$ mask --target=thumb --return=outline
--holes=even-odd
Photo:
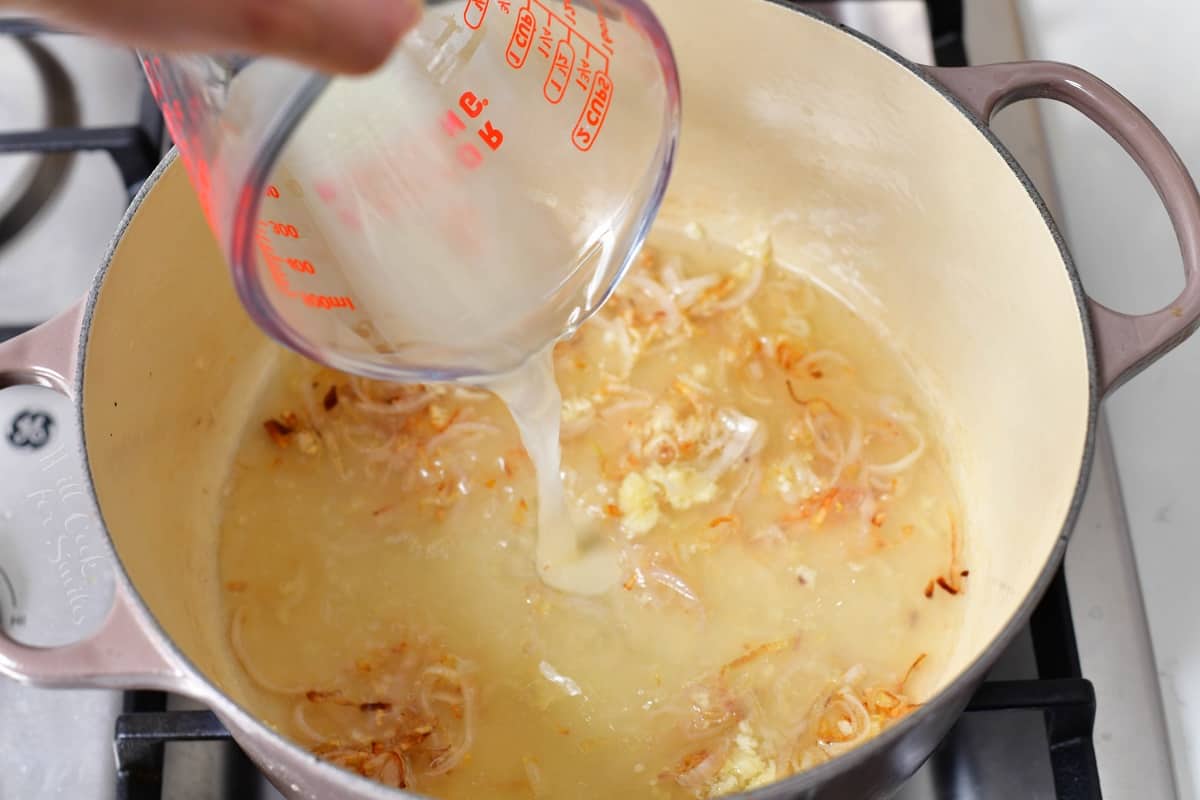
[[[242,7],[242,30],[233,29],[232,34],[244,38],[244,48],[294,59],[326,71],[360,73],[370,71],[384,62],[402,36],[420,21],[423,5],[422,0],[224,0]],[[198,5],[205,5],[207,0],[198,0]]]

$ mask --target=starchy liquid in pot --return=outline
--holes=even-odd
[[[537,501],[537,531],[534,552],[535,565],[542,579],[550,586],[563,591],[589,596],[601,594],[618,584],[621,570],[618,553],[598,527],[581,520],[582,514],[571,509],[567,503],[561,472],[560,432],[562,413],[562,396],[557,385],[553,352],[548,350],[536,356],[512,374],[491,380],[485,385],[503,401],[515,423],[522,443],[536,475]]]
[[[592,597],[557,590],[541,579],[536,558],[539,481],[509,413],[495,396],[473,387],[385,385],[338,374],[289,355],[268,387],[232,466],[221,526],[222,599],[232,657],[241,669],[233,694],[285,734],[329,761],[393,786],[443,798],[705,798],[761,786],[837,756],[909,713],[937,680],[959,628],[970,577],[960,555],[960,509],[933,417],[907,371],[881,337],[833,296],[773,262],[766,239],[734,250],[679,236],[649,246],[604,309],[552,353],[562,395],[561,464],[567,513],[604,538],[617,560],[618,584]]]

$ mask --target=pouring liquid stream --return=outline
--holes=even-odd
[[[561,449],[559,440],[562,402],[561,394],[554,375],[552,347],[548,347],[511,373],[482,384],[505,403],[516,424],[537,476],[538,497],[536,563],[538,573],[546,584],[561,591],[582,595],[596,595],[604,593],[619,581],[620,570],[616,551],[598,531],[572,515],[566,501],[561,472]]]

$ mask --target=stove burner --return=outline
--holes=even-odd
[[[0,87],[0,126],[7,131],[31,131],[59,127],[72,127],[78,124],[79,108],[72,82],[54,55],[37,41],[26,38],[0,39],[0,73],[7,77]],[[30,153],[10,155],[0,159],[0,247],[15,237],[36,217],[62,182],[72,158],[72,154],[48,154]]]

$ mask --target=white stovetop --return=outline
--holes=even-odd
[[[1200,395],[1200,336],[1196,336],[1116,393],[1106,404],[1158,669],[1171,743],[1173,765],[1181,798],[1200,799],[1200,586],[1195,569],[1200,560]],[[1103,302],[1126,312],[1145,312],[1166,305],[1183,286],[1179,252],[1166,215],[1151,186],[1121,149],[1080,114],[1064,108],[1044,108],[1044,117],[1067,240],[1088,291]],[[1200,177],[1200,95],[1194,88],[1200,73],[1195,51],[1200,37],[1200,2],[1193,0],[1019,0],[1029,56],[1069,62],[1094,72],[1129,97],[1163,130],[1195,175]]]
[[[59,455],[77,452],[80,446],[70,401],[47,390],[18,386],[0,395],[0,566],[9,568],[0,603],[0,615],[29,617],[21,630],[34,644],[76,640],[107,606],[109,595],[89,588],[82,595],[77,587],[95,577],[99,523],[78,489],[83,477],[81,461]],[[85,294],[129,201],[119,174],[108,154],[97,152],[74,155],[62,185],[28,228],[0,247],[0,328],[41,322]],[[0,800],[49,799],[104,800],[113,796],[115,784],[112,742],[114,720],[121,708],[120,692],[33,690],[0,678]],[[136,61],[130,52],[88,38],[48,35],[37,40],[56,57],[75,83],[81,126],[123,125],[135,121],[142,84]],[[18,419],[29,411],[54,419],[45,449],[36,450],[8,446],[7,436]],[[10,118],[0,90],[0,133],[26,128],[27,120]],[[19,537],[34,558],[18,565],[7,556]],[[74,616],[71,604],[91,595],[88,618]],[[0,49],[9,66],[17,48],[11,39],[0,38]],[[20,565],[31,567],[21,575],[13,569]],[[21,594],[16,610],[10,595]],[[46,506],[45,497],[59,498]],[[0,80],[13,78],[10,70]]]
[[[12,240],[0,246],[0,327],[38,323],[67,307],[86,293],[128,203],[125,187],[111,158],[104,151],[75,154],[62,184],[32,224]],[[143,81],[135,58],[129,51],[85,37],[42,36],[37,41],[59,61],[75,85],[81,126],[127,125],[136,120]],[[13,122],[0,104],[0,132],[9,132]],[[0,45],[9,57],[17,46],[10,40],[1,40]]]

